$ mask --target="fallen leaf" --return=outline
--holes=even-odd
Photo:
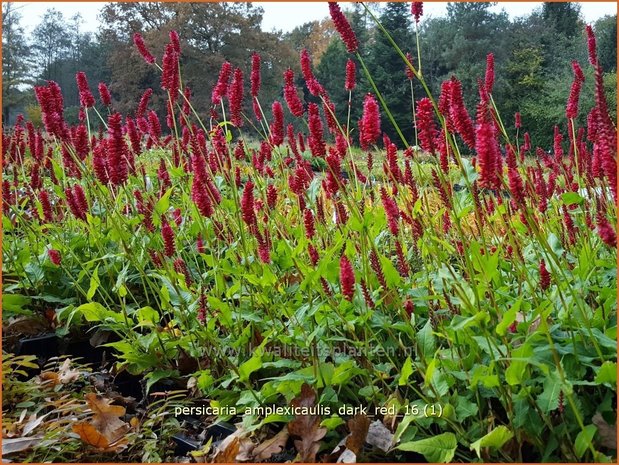
[[[297,415],[288,425],[288,430],[291,435],[300,439],[294,441],[295,447],[299,453],[301,462],[312,463],[316,460],[316,454],[321,446],[319,442],[325,435],[328,429],[319,427],[320,421],[320,417],[316,415]],[[291,406],[299,408],[305,407],[309,408],[315,406],[316,394],[308,384],[304,383],[299,396],[291,401]]]
[[[27,450],[39,442],[44,438],[40,437],[35,437],[27,438],[21,437],[23,438],[13,438],[9,439],[5,438],[2,439],[2,456]]]
[[[236,457],[239,451],[240,447],[240,441],[238,437],[232,437],[234,438],[225,445],[224,446],[223,442],[221,448],[218,448],[216,453],[213,459],[213,463],[236,463]]]
[[[73,431],[79,435],[83,442],[94,447],[102,449],[106,449],[110,444],[109,440],[92,425],[86,422],[75,423],[72,427]]]
[[[108,439],[91,424],[86,422],[80,422],[74,424],[72,427],[73,431],[79,435],[83,442],[105,452],[119,452],[128,446],[128,439],[121,437],[111,443]]]
[[[119,418],[125,414],[126,409],[122,406],[110,405],[110,401],[94,393],[89,393],[85,396],[90,408],[95,414],[91,422],[92,426],[99,432],[108,439],[110,443],[115,441],[127,431],[130,426]]]
[[[349,436],[346,439],[346,448],[352,451],[356,455],[358,456],[360,451],[365,443],[369,428],[370,422],[366,415],[357,415],[347,422],[350,432]]]
[[[366,442],[371,445],[376,447],[384,452],[389,451],[392,445],[393,441],[393,434],[383,423],[378,420],[376,420],[370,424],[368,432],[366,439]]]
[[[273,455],[280,453],[285,446],[289,437],[288,429],[286,427],[273,437],[255,447],[253,451],[253,460],[258,461],[264,461],[268,459]]]
[[[47,384],[53,387],[59,384],[59,374],[55,372],[44,372],[39,375],[39,379],[42,385],[43,384]]]
[[[255,444],[247,436],[248,433],[240,426],[235,432],[224,439],[215,450],[213,458],[213,462],[218,463],[236,463],[251,460],[253,451]]]
[[[60,367],[58,372],[59,378],[59,382],[62,384],[68,384],[79,379],[81,373],[77,370],[70,368],[71,360],[67,358]]]

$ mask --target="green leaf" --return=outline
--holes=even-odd
[[[575,451],[578,458],[582,458],[587,449],[592,445],[592,441],[597,429],[596,425],[591,424],[584,427],[584,428],[576,437],[574,445]]]
[[[521,297],[503,316],[503,318],[497,326],[495,330],[498,335],[503,336],[505,335],[509,326],[515,321],[518,310],[519,311],[523,298]]]
[[[615,362],[606,361],[602,365],[599,370],[595,378],[596,384],[609,383],[616,388],[617,380],[617,363]]]
[[[98,266],[97,266],[94,271],[92,276],[91,276],[89,288],[86,295],[87,299],[87,300],[91,301],[95,294],[100,284],[100,282],[98,274]]]
[[[99,303],[95,302],[91,302],[79,306],[74,310],[78,313],[81,313],[84,318],[89,322],[102,322],[109,317],[115,321],[120,322],[124,321],[122,314],[107,309]]]
[[[416,337],[417,342],[418,346],[422,353],[424,360],[433,357],[436,345],[435,344],[435,340],[431,323],[429,318],[425,325],[418,333]]]
[[[248,381],[251,374],[258,370],[262,367],[262,358],[260,354],[261,351],[256,351],[253,355],[249,360],[240,365],[239,370],[240,380],[241,382]]]
[[[577,204],[579,205],[583,203],[584,200],[578,193],[574,192],[568,192],[561,195],[561,199],[564,205],[568,206],[572,205]]]
[[[458,421],[462,421],[467,418],[473,416],[477,414],[479,409],[478,405],[464,397],[458,396],[455,407],[456,414]]]
[[[408,380],[412,374],[413,373],[412,362],[410,355],[405,361],[401,371],[401,374],[398,382],[400,386],[402,386],[406,385]]]
[[[528,364],[528,360],[534,353],[533,349],[529,343],[527,342],[513,351],[510,365],[505,372],[505,377],[508,384],[512,386],[517,385],[522,383],[526,368]]]
[[[178,371],[174,370],[156,370],[149,373],[145,376],[146,381],[146,391],[148,394],[152,385],[163,379],[174,378],[178,377],[179,375]]]
[[[162,215],[169,210],[170,203],[169,199],[174,187],[170,187],[164,194],[156,203],[154,207],[155,211],[160,215]]]
[[[147,306],[139,309],[136,313],[138,320],[138,326],[147,326],[152,327],[158,324],[160,319],[159,314],[156,310],[149,306]]]
[[[537,397],[537,403],[541,411],[546,414],[558,408],[561,389],[561,382],[556,372],[554,372],[544,380],[544,391]]]
[[[396,446],[399,450],[415,452],[422,454],[428,462],[437,463],[443,463],[450,462],[454,457],[457,446],[456,436],[452,433],[448,432],[439,435],[417,441],[409,442]]]
[[[30,303],[31,299],[29,297],[19,294],[3,294],[2,297],[2,306],[3,310],[12,312],[19,311],[26,305]]]
[[[449,328],[455,331],[460,331],[467,328],[472,327],[479,327],[480,322],[486,323],[490,320],[490,316],[486,311],[482,311],[477,313],[471,317],[465,318],[460,315],[456,315],[452,321]]]
[[[497,427],[489,433],[471,444],[470,449],[475,451],[480,459],[481,457],[480,449],[483,447],[487,447],[496,449],[500,449],[505,443],[511,439],[514,435],[506,426],[501,425]]]

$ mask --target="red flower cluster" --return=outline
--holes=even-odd
[[[106,146],[107,150],[107,172],[111,183],[115,185],[120,185],[126,182],[128,178],[128,166],[127,162],[128,154],[128,148],[123,136],[122,129],[122,117],[120,113],[114,113],[108,117],[108,138]]]
[[[164,245],[164,254],[168,257],[174,256],[176,250],[175,247],[175,237],[174,232],[171,227],[167,220],[163,219],[161,231],[163,241]]]
[[[274,146],[278,146],[284,143],[284,120],[283,107],[279,101],[274,101],[272,105],[272,121],[270,125],[270,141]]]
[[[86,108],[93,107],[95,104],[95,99],[90,90],[86,76],[84,72],[79,72],[76,74],[76,78],[79,94],[80,104]]]
[[[50,259],[50,260],[54,265],[59,266],[61,265],[61,255],[59,251],[55,249],[48,249],[48,255]]]
[[[297,117],[301,117],[304,113],[304,108],[303,104],[298,96],[296,87],[294,83],[294,74],[292,69],[288,68],[284,73],[284,97],[288,107],[290,111],[293,115]]]
[[[359,136],[361,147],[366,150],[379,139],[381,133],[380,126],[380,113],[377,101],[372,94],[368,93],[366,96],[364,101],[362,118],[359,123],[360,134]]]
[[[104,106],[110,106],[112,102],[110,92],[106,84],[102,82],[101,81],[98,85],[98,89],[101,101]]]
[[[309,115],[308,116],[309,136],[308,143],[313,156],[323,158],[326,154],[326,145],[323,136],[323,128],[318,106],[314,103],[310,103],[308,110]]]
[[[351,91],[355,88],[356,84],[356,65],[352,59],[348,59],[346,66],[345,90]]]
[[[418,132],[418,136],[421,148],[430,153],[434,153],[436,149],[435,140],[438,135],[438,131],[434,119],[434,113],[433,106],[429,98],[426,97],[417,102],[416,113],[416,120]]]
[[[381,200],[387,217],[389,229],[391,233],[395,236],[397,236],[399,231],[399,222],[400,214],[399,209],[396,203],[389,195],[383,186],[380,191],[381,193]]]
[[[243,122],[241,116],[243,96],[244,91],[243,86],[243,73],[240,68],[236,68],[234,72],[229,92],[230,114],[231,123],[238,127],[242,126]]]
[[[411,7],[411,12],[415,19],[416,24],[417,22],[418,24],[423,13],[423,2],[412,2]]]
[[[342,294],[346,300],[351,301],[353,297],[354,293],[354,288],[355,280],[354,271],[350,262],[346,256],[342,254],[340,261],[340,282],[341,290]]]
[[[133,37],[134,44],[143,58],[147,63],[151,64],[155,63],[155,57],[150,53],[145,44],[142,35],[136,32]]]
[[[211,101],[213,105],[219,105],[222,99],[227,96],[228,92],[228,87],[230,78],[232,71],[232,66],[229,62],[225,61],[222,65],[216,86],[213,89],[212,94]]]
[[[582,69],[577,61],[573,61],[572,66],[574,73],[574,80],[572,84],[568,101],[566,108],[566,117],[569,119],[573,119],[577,117],[578,113],[578,104],[583,82],[584,84],[585,78]]]
[[[540,279],[539,284],[541,289],[544,290],[548,289],[551,283],[551,276],[549,272],[546,267],[545,261],[543,260],[542,259],[539,265],[539,273]]]
[[[358,40],[347,19],[336,2],[329,2],[329,11],[335,27],[342,39],[349,53],[355,53],[358,48]]]

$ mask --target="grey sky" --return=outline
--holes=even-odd
[[[268,30],[276,29],[286,31],[290,31],[295,27],[312,20],[321,19],[329,14],[326,2],[253,2],[264,8],[263,29]],[[47,2],[13,2],[21,9],[23,25],[30,31],[40,20],[47,8],[53,7],[61,11],[67,19],[77,13],[82,14],[84,31],[95,31],[97,27],[97,15],[104,2],[73,2],[69,3],[57,2],[51,4]],[[605,15],[615,14],[617,10],[617,4],[613,2],[586,2],[581,4],[582,12],[586,22],[592,22]],[[499,2],[493,9],[499,11],[504,8],[511,17],[527,15],[542,3],[526,2]],[[446,11],[446,2],[424,2],[424,16],[443,16]]]

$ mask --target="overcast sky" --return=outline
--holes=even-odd
[[[264,8],[263,29],[268,30],[275,29],[288,31],[306,22],[322,18],[328,15],[328,8],[326,2],[253,2]],[[38,23],[46,10],[52,6],[61,11],[68,18],[79,12],[83,17],[83,31],[95,31],[97,27],[97,15],[104,2],[75,2],[67,3],[57,2],[53,4],[46,2],[14,2],[22,14],[22,23],[29,32]],[[617,13],[617,4],[613,2],[586,2],[581,4],[582,12],[586,22],[592,22],[605,15],[611,15]],[[540,3],[528,2],[500,2],[492,9],[497,12],[504,8],[511,17],[527,15],[542,4]],[[446,11],[446,2],[424,2],[424,16],[443,16]]]

